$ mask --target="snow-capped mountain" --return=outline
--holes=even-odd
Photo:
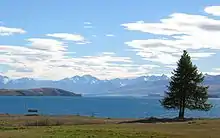
[[[1,76],[0,74],[0,84],[3,83],[1,84],[6,84],[11,80],[7,77],[5,76]]]
[[[165,75],[157,76],[152,75],[150,76],[141,76],[136,78],[128,79],[122,79],[118,78],[109,80],[101,80],[97,78],[90,75],[85,75],[83,76],[75,76],[67,78],[62,79],[57,81],[47,80],[37,80],[30,78],[11,79],[5,76],[0,76],[0,88],[11,89],[27,89],[45,87],[50,87],[63,89],[65,90],[83,94],[83,95],[98,96],[116,95],[121,96],[145,96],[149,95],[158,94],[163,95],[167,87],[169,81],[169,77]],[[220,76],[216,76],[206,75],[205,78],[205,84],[210,86],[209,90],[211,94],[220,96]]]

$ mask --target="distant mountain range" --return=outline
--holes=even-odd
[[[85,96],[153,96],[158,95],[163,96],[166,89],[170,78],[165,75],[157,76],[151,75],[153,76],[143,76],[135,78],[129,79],[120,79],[120,78],[108,80],[101,80],[97,78],[90,75],[85,75],[83,76],[76,76],[56,81],[48,80],[37,80],[30,78],[11,79],[5,76],[0,76],[0,89],[22,89],[45,88],[54,88],[61,89],[72,92],[81,94]],[[204,84],[210,86],[209,91],[209,95],[212,97],[220,97],[220,75],[214,76],[210,75],[206,75],[205,78]]]

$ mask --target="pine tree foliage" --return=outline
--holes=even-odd
[[[180,59],[177,63],[177,67],[172,73],[171,81],[169,82],[168,89],[165,93],[165,98],[160,101],[163,107],[167,109],[174,109],[179,110],[179,118],[184,118],[185,109],[194,110],[202,110],[207,111],[211,109],[212,105],[207,102],[208,98],[208,86],[204,86],[203,83],[204,77],[202,73],[200,73],[195,65],[193,65],[190,57],[186,50],[184,50],[182,55]]]

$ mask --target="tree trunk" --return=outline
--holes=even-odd
[[[186,97],[186,92],[185,92],[183,97],[182,106],[182,117],[181,115],[182,118],[180,119],[184,119],[185,111]]]
[[[185,111],[185,105],[182,110],[182,118],[180,119],[184,119]]]
[[[182,116],[182,111],[183,107],[182,104],[182,100],[181,98],[179,105],[180,106],[179,109],[179,118],[183,117]]]
[[[185,111],[185,100],[186,100],[184,95],[182,110],[182,117],[181,115],[182,118],[180,119],[184,119]]]
[[[184,119],[184,108],[182,106],[180,111],[179,109],[179,119]]]
[[[181,118],[182,114],[182,106],[180,106],[179,113],[179,118]]]
[[[184,96],[181,102],[181,106],[180,109],[181,109],[179,113],[179,119],[184,119],[185,111],[185,96]]]

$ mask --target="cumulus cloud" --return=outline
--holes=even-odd
[[[32,38],[30,43],[28,47],[18,46],[0,45],[0,57],[1,65],[6,65],[10,67],[6,72],[3,72],[4,75],[14,78],[29,77],[44,79],[51,79],[56,80],[77,75],[81,75],[90,74],[95,76],[101,79],[107,79],[121,77],[132,77],[142,75],[147,73],[151,73],[153,68],[159,68],[155,65],[140,65],[133,63],[132,59],[129,57],[118,56],[114,53],[110,52],[104,52],[97,55],[89,56],[74,57],[68,56],[67,52],[62,48],[59,47],[63,45],[63,43],[54,41],[47,41],[46,47],[45,44],[40,42],[46,42],[46,40],[41,40]],[[50,43],[51,47],[47,45]]]
[[[215,16],[220,16],[220,6],[208,6],[210,7],[206,7],[204,10],[206,13],[211,14]]]
[[[49,36],[62,39],[63,40],[71,41],[78,42],[85,42],[86,41],[84,37],[78,34],[74,34],[64,33],[55,33],[51,34],[47,34],[47,36]]]
[[[26,31],[20,28],[11,28],[3,26],[0,26],[0,36],[8,36],[16,34],[22,34],[26,33]]]
[[[191,53],[192,58],[197,60],[201,58],[210,57],[216,53],[205,51],[201,52],[203,53],[196,52],[196,50],[205,49],[220,50],[220,43],[218,42],[220,34],[220,20],[211,18],[207,16],[190,14],[180,13],[174,13],[165,18],[160,20],[160,22],[150,23],[142,21],[139,21],[131,23],[125,23],[121,25],[126,29],[132,31],[137,31],[150,34],[155,36],[155,39],[137,40],[133,40],[125,43],[134,51],[145,60],[153,61],[158,62],[164,64],[173,64],[177,61],[183,50],[187,50]],[[205,12],[209,8],[211,7],[206,7]],[[217,14],[217,12],[214,13]]]
[[[57,40],[51,39],[35,38],[31,38],[26,40],[30,43],[27,44],[31,46],[31,48],[41,50],[50,51],[54,52],[52,51],[66,51],[66,47],[64,43],[65,42],[62,42]]]
[[[212,17],[201,15],[181,13],[174,13],[165,18],[164,18],[157,22],[151,23],[144,21],[140,21],[121,24],[126,29],[132,31],[138,31],[142,33],[146,33],[152,35],[154,39],[135,40],[131,40],[125,43],[128,47],[144,60],[152,61],[151,64],[145,64],[145,61],[143,63],[139,64],[133,61],[131,57],[123,56],[119,56],[113,52],[103,52],[96,55],[86,55],[78,57],[72,57],[68,55],[73,52],[68,51],[68,42],[70,41],[79,44],[84,44],[91,43],[86,38],[78,34],[60,33],[55,33],[47,34],[48,37],[52,37],[51,39],[43,38],[31,38],[27,39],[27,47],[12,45],[0,45],[0,61],[3,66],[9,66],[8,71],[0,72],[7,76],[19,78],[22,77],[28,77],[48,79],[60,79],[77,75],[81,75],[90,74],[102,79],[118,78],[119,77],[132,77],[149,74],[155,74],[157,70],[161,70],[172,69],[176,67],[175,63],[176,63],[182,53],[182,50],[188,50],[193,60],[198,60],[201,58],[208,58],[216,54],[214,50],[220,50],[219,35],[220,37],[220,20]],[[18,33],[26,33],[16,28],[5,29],[6,28],[0,28],[0,35],[10,35]],[[218,7],[209,6],[205,8],[204,11],[213,15],[218,16]],[[91,26],[91,23],[86,23],[85,21],[84,26]],[[164,68],[154,64],[164,64]],[[214,69],[213,73],[219,72],[219,69]],[[111,36],[111,34],[105,34],[107,35]],[[94,38],[97,35],[93,35]]]

